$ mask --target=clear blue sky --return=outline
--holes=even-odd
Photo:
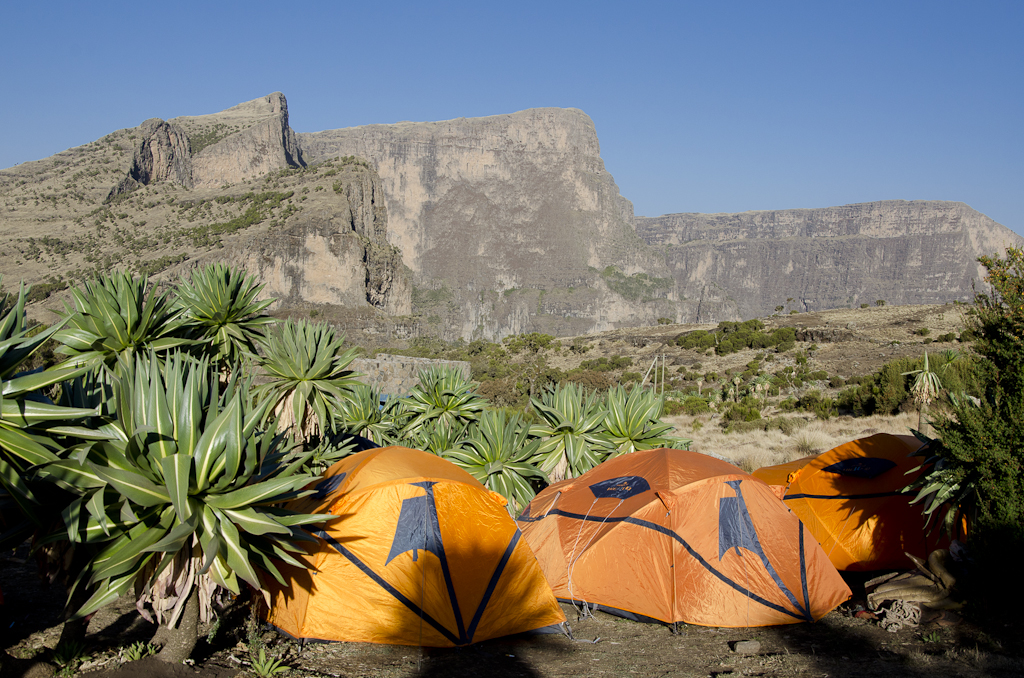
[[[0,168],[41,158],[150,118],[211,113],[278,90],[288,97],[292,128],[305,132],[367,124],[483,116],[545,106],[580,108],[594,120],[606,165],[639,215],[827,206],[884,199],[960,200],[1024,235],[1024,2],[863,0],[667,2],[344,2],[73,2],[4,3],[0,79]]]

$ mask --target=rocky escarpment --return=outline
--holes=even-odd
[[[354,323],[367,329],[380,319],[390,336],[436,335],[447,339],[496,338],[533,331],[572,335],[661,322],[711,322],[874,303],[915,304],[969,299],[982,272],[975,258],[1023,241],[1007,229],[960,203],[890,201],[821,209],[703,215],[690,213],[638,218],[604,166],[593,122],[579,110],[546,108],[483,118],[359,127],[296,135],[289,127],[286,99],[277,92],[212,115],[152,120],[43,160],[0,171],[0,273],[57,288],[118,267],[169,275],[198,261],[228,259],[257,274],[283,306],[323,304],[347,308]]]
[[[976,257],[1002,251],[1008,245],[1023,243],[1021,237],[962,203],[930,201],[886,201],[827,208],[748,212],[737,214],[673,214],[654,218],[636,217],[637,232],[647,243],[664,251],[679,300],[679,317],[686,322],[708,322],[756,317],[771,313],[781,306],[783,310],[811,311],[885,301],[892,304],[938,303],[972,298],[972,282],[984,277]]]
[[[243,266],[266,286],[263,294],[277,299],[276,308],[314,304],[324,304],[356,307],[367,304],[389,315],[408,315],[411,311],[411,285],[399,251],[387,242],[387,214],[378,178],[373,170],[360,164],[348,164],[334,170],[330,178],[333,190],[324,190],[313,205],[287,220],[284,226],[255,234],[241,241],[226,258],[229,262]]]
[[[669,288],[651,288],[645,299],[627,299],[611,290],[601,272],[611,265],[625,279],[642,271],[663,270],[658,257],[638,239],[632,227],[632,205],[620,196],[614,180],[604,167],[593,122],[582,112],[572,109],[534,109],[514,114],[439,122],[377,125],[298,135],[304,159],[310,163],[351,155],[367,159],[379,172],[388,205],[391,242],[399,247],[415,281],[414,307],[432,320],[435,330],[449,338],[493,337],[533,330],[574,333],[614,327],[618,322],[653,322],[669,305]]]
[[[173,181],[186,188],[214,188],[263,176],[274,170],[304,166],[296,136],[289,126],[287,103],[283,94],[278,92],[211,115],[179,117],[166,122],[159,119],[146,120],[140,127],[140,135],[128,173],[111,191],[108,200],[127,193],[140,186],[163,181]]]
[[[313,304],[324,304],[356,307],[366,304],[387,314],[402,315],[411,312],[411,284],[399,250],[388,242],[387,210],[378,175],[363,162],[350,158],[330,170],[330,180],[315,173],[293,175],[292,181],[307,193],[312,187],[316,192],[308,203],[305,195],[300,199],[305,205],[278,227],[244,234],[228,252],[218,250],[198,256],[199,261],[226,260],[247,269],[265,285],[263,295],[277,298],[275,308]],[[259,178],[268,179],[272,172],[301,170],[305,166],[295,133],[289,128],[287,102],[282,94],[275,93],[212,115],[148,120],[138,128],[138,140],[128,173],[111,192],[109,199],[117,198],[143,186],[171,183],[200,193]]]

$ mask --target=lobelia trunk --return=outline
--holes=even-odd
[[[181,615],[176,628],[161,626],[154,637],[153,644],[162,644],[162,648],[156,656],[159,660],[170,663],[179,664],[190,657],[198,640],[199,616],[200,606],[198,588],[194,586]]]

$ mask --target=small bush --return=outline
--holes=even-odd
[[[806,424],[805,420],[799,418],[785,417],[778,417],[769,421],[768,429],[776,429],[788,436],[793,434],[797,430]]]
[[[749,422],[762,419],[759,409],[754,406],[749,406],[742,403],[731,403],[723,414],[723,419],[727,422]]]
[[[709,403],[705,399],[695,396],[691,396],[682,401],[681,406],[682,410],[687,414],[692,416],[709,413],[711,410]]]

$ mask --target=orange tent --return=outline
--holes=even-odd
[[[658,448],[613,458],[577,478],[553,484],[537,495],[517,520],[558,598],[634,618],[715,626],[738,627],[782,624],[816,620],[848,598],[851,592],[810,535],[767,486],[732,464],[694,452]]]
[[[305,568],[281,567],[287,585],[267,581],[272,597],[266,621],[295,638],[436,646],[456,646],[558,624],[565,619],[531,551],[505,507],[505,501],[455,465],[429,453],[398,447],[372,449],[349,457],[332,466],[315,486],[316,493],[291,503],[290,508],[305,513],[329,513],[339,516],[314,533],[319,538],[302,558]]]
[[[906,473],[921,464],[922,458],[910,456],[923,445],[915,437],[877,434],[844,444],[819,455],[756,470],[753,475],[769,484],[809,529],[837,569],[855,571],[908,567],[912,564],[904,552],[923,558],[940,545],[936,536],[929,536],[920,507],[909,505],[914,495],[901,493],[901,489],[917,476]]]

